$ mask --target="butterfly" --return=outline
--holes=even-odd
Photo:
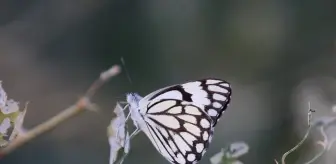
[[[194,164],[201,160],[209,146],[212,139],[215,127],[222,114],[226,109],[230,103],[232,90],[229,83],[221,79],[208,78],[170,86],[158,90],[151,93],[144,97],[142,97],[136,93],[131,93],[127,94],[127,101],[129,105],[130,116],[137,129],[131,134],[131,138],[141,131],[145,133],[159,153],[171,163],[178,164]]]

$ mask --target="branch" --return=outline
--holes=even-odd
[[[80,98],[75,104],[67,108],[55,116],[44,122],[34,128],[23,133],[19,133],[19,135],[6,147],[0,150],[0,157],[4,157],[12,152],[29,141],[53,129],[62,123],[68,120],[73,117],[74,117],[87,110],[94,110],[96,109],[93,103],[90,101],[98,89],[110,79],[120,73],[120,67],[114,64],[110,69],[106,71],[101,73],[100,77],[90,86],[85,95]]]

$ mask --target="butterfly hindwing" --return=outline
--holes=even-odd
[[[150,94],[144,98],[148,101],[154,101],[152,102],[158,101],[162,99],[173,99],[180,100],[188,102],[197,106],[203,110],[212,118],[213,122],[213,126],[215,126],[218,120],[226,109],[231,99],[231,95],[232,91],[229,83],[223,80],[215,79],[211,78],[209,79],[205,79],[189,82],[182,84],[170,86],[159,90]]]
[[[184,163],[190,164],[198,161],[201,159],[209,145],[210,139],[213,134],[212,119],[199,107],[182,100],[172,99],[162,99],[154,102],[150,102],[147,107],[147,113],[143,116],[150,133],[150,140],[163,156],[173,163],[181,164]]]

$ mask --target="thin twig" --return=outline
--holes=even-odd
[[[94,106],[90,101],[90,100],[94,95],[97,90],[106,82],[111,78],[119,74],[120,72],[120,67],[116,65],[115,65],[108,70],[102,73],[101,74],[99,78],[91,85],[84,96],[82,97],[73,105],[64,110],[55,116],[33,128],[33,129],[29,130],[22,135],[19,134],[16,139],[15,139],[6,147],[2,149],[0,149],[0,157],[2,157],[9,154],[13,151],[15,150],[29,141],[53,129],[58,126],[58,125],[83,112],[87,110],[84,109],[93,110],[94,110]]]
[[[308,137],[311,130],[311,127],[312,113],[316,111],[314,110],[310,107],[310,103],[309,101],[308,106],[309,106],[307,119],[308,123],[308,131],[307,129],[306,133],[300,142],[291,149],[285,153],[283,155],[281,160],[281,164],[285,164],[285,160],[287,156],[300,147]],[[277,161],[276,162],[277,164]]]
[[[114,65],[109,69],[108,70],[101,73],[99,78],[91,85],[84,96],[85,97],[90,99],[100,87],[108,81],[108,80],[117,75],[120,73],[121,69],[118,65]]]
[[[306,133],[300,142],[295,146],[291,149],[285,153],[283,154],[282,159],[282,164],[285,164],[285,160],[287,156],[301,146],[307,138],[308,137],[311,130],[311,126],[310,125]]]

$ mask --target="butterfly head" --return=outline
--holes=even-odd
[[[137,107],[139,106],[139,102],[142,98],[139,94],[135,93],[128,93],[127,96],[127,101],[130,105],[132,107]]]
[[[140,123],[142,118],[141,117],[139,111],[140,110],[139,103],[142,98],[139,94],[135,93],[128,93],[126,97],[128,98],[126,98],[127,100],[128,105],[129,103],[129,108],[131,115],[132,121],[133,119],[134,124],[136,127],[141,126],[142,123]]]

